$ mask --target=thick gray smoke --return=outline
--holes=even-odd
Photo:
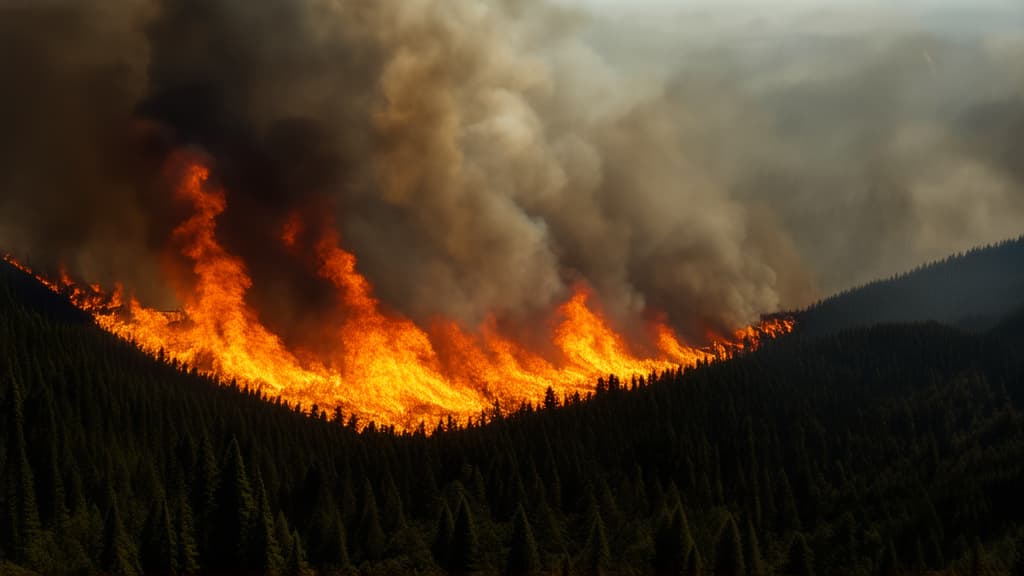
[[[156,305],[174,302],[161,279],[169,232],[182,217],[161,176],[161,160],[175,147],[190,146],[209,154],[230,203],[219,230],[229,248],[243,256],[256,279],[253,300],[276,324],[300,328],[330,296],[280,244],[280,228],[289,214],[332,207],[344,240],[385,303],[423,322],[441,313],[473,325],[489,314],[520,319],[539,317],[564,298],[575,281],[588,281],[618,323],[658,310],[690,335],[736,326],[766,312],[805,304],[822,294],[958,250],[1020,233],[1024,217],[1024,175],[1018,157],[1024,126],[1024,41],[1013,31],[959,33],[911,28],[833,30],[805,22],[773,27],[736,13],[742,27],[708,34],[707,14],[631,20],[528,0],[266,0],[140,0],[20,3],[0,2],[0,127],[0,246],[47,266],[59,260],[92,279],[120,279]]]

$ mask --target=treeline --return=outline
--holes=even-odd
[[[595,397],[581,402],[554,397],[471,426],[439,425],[439,432],[399,434],[373,425],[357,433],[342,412],[296,407],[152,359],[89,324],[16,272],[0,266],[0,408],[4,433],[0,456],[0,572],[59,574],[396,574],[421,573],[770,575],[775,574],[1021,574],[1024,569],[1024,371],[1021,351],[996,334],[970,334],[936,325],[888,326],[842,333],[816,341],[786,338],[751,354],[693,369],[637,378],[602,380]],[[998,334],[1019,334],[1020,318],[1003,324]]]
[[[840,293],[794,314],[804,335],[814,337],[834,333],[840,330],[883,323],[934,321],[976,330],[987,330],[1007,314],[1024,307],[1024,236],[1018,238],[952,255],[944,259],[917,268],[909,272]]]

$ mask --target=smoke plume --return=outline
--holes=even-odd
[[[1024,42],[1014,34],[957,36],[915,27],[813,34],[785,27],[770,34],[758,20],[709,38],[700,19],[674,14],[661,31],[617,22],[613,15],[534,0],[264,0],[131,0],[0,3],[0,127],[0,245],[42,267],[65,263],[71,271],[106,282],[123,281],[146,302],[175,306],[165,275],[189,282],[166,248],[171,229],[185,217],[160,175],[168,153],[187,146],[207,154],[229,201],[217,233],[250,267],[254,306],[288,337],[314,321],[332,289],[289,254],[279,238],[294,213],[336,226],[385,305],[422,323],[443,314],[473,327],[491,315],[524,323],[548,313],[578,280],[587,282],[619,325],[656,312],[689,335],[737,327],[765,312],[804,305],[822,294],[973,245],[1019,234],[1024,215],[1024,175],[1017,157],[1024,125],[1024,76],[1014,64],[1024,57]]]

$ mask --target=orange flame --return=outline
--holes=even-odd
[[[654,325],[658,357],[637,357],[624,340],[589,303],[590,292],[582,283],[557,311],[551,341],[558,357],[551,359],[527,349],[502,333],[493,317],[471,333],[454,322],[440,319],[427,331],[408,319],[383,311],[368,280],[356,270],[356,257],[340,247],[338,234],[330,227],[315,246],[319,274],[335,287],[344,318],[335,329],[336,352],[314,360],[289,347],[262,323],[245,298],[253,283],[242,260],[225,249],[216,238],[216,219],[227,208],[225,192],[207,184],[209,170],[197,160],[187,161],[176,195],[191,204],[194,214],[174,231],[174,238],[192,264],[196,281],[193,288],[178,294],[183,308],[171,313],[145,307],[133,297],[124,306],[120,285],[108,295],[96,285],[81,287],[62,272],[59,282],[36,276],[53,291],[66,294],[75,305],[91,314],[99,326],[155,355],[159,354],[291,401],[323,408],[337,406],[361,419],[405,428],[450,415],[465,419],[491,409],[496,402],[505,406],[538,401],[550,386],[558,395],[590,391],[598,377],[644,375],[690,366],[757,345],[762,341],[793,330],[793,320],[782,318],[765,320],[701,349],[684,344],[663,321]],[[292,248],[302,232],[302,221],[294,214],[284,225],[281,241]],[[30,273],[28,268],[7,255],[4,260]]]

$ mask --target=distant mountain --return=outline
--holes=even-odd
[[[798,321],[798,333],[808,337],[815,337],[851,328],[879,324],[933,321],[966,329],[983,330],[991,328],[1005,316],[1024,307],[1024,236],[1016,239],[952,256],[889,279],[877,281],[833,296],[794,314]]]

